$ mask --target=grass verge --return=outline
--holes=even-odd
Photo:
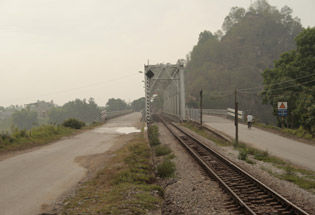
[[[193,122],[189,121],[182,123],[181,125],[187,128],[204,137],[214,142],[218,145],[223,146],[231,146],[232,144],[226,141],[221,139],[214,135],[209,134],[209,132],[202,128],[201,130],[200,126]]]
[[[116,156],[112,158],[107,167],[98,172],[97,176],[91,180],[83,184],[82,188],[77,193],[74,198],[68,200],[61,214],[66,215],[88,214],[92,215],[97,214],[147,214],[148,212],[158,208],[161,203],[164,196],[164,190],[159,186],[154,184],[155,180],[153,167],[151,163],[151,151],[148,144],[143,137],[143,134],[139,134],[123,148],[116,152]]]
[[[79,132],[83,130],[87,130],[95,128],[97,126],[101,125],[101,123],[93,123],[84,127],[80,130],[73,129],[68,127],[65,127],[61,125],[41,125],[33,128],[29,130],[21,130],[16,128],[12,129],[11,133],[5,132],[0,133],[0,152],[6,152],[16,150],[21,150],[26,149],[37,146],[43,145],[60,139],[63,137],[69,136]]]
[[[0,133],[0,151],[10,151],[15,150],[24,149],[45,144],[59,139],[62,137],[74,134],[74,129],[67,128],[62,126],[48,125],[40,125],[42,126],[35,127],[30,130],[23,130],[15,129],[10,133],[6,132]]]
[[[288,162],[284,161],[278,157],[272,156],[266,151],[261,150],[248,146],[244,143],[235,144],[233,143],[229,143],[218,138],[212,136],[205,130],[200,128],[196,124],[191,122],[181,124],[184,126],[204,137],[214,142],[220,146],[233,146],[235,150],[239,152],[238,158],[245,161],[250,164],[256,164],[256,161],[260,161],[272,164],[275,167],[281,170],[280,173],[274,173],[270,170],[262,169],[277,178],[291,182],[306,190],[315,194],[315,171],[306,170],[302,168],[297,167]]]
[[[159,138],[159,130],[157,126],[153,125],[149,127],[148,134],[150,145],[152,146],[156,156],[161,157],[159,156],[163,156],[162,160],[161,160],[157,166],[157,175],[161,178],[166,178],[173,177],[176,169],[175,163],[171,160],[175,157],[172,153],[171,155],[171,150],[168,146],[164,145],[159,145],[161,144]]]
[[[171,153],[172,152],[170,148],[168,146],[162,145],[156,145],[158,146],[154,147],[155,155],[159,157],[159,156],[163,156]]]
[[[264,129],[273,131],[278,133],[295,137],[310,141],[314,143],[315,143],[315,137],[310,133],[302,127],[297,128],[299,129],[280,128],[275,126],[263,124],[261,123],[255,123],[255,125],[256,127]]]

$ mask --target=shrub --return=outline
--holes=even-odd
[[[62,125],[65,127],[67,127],[75,129],[81,129],[81,127],[85,126],[85,123],[79,120],[74,118],[70,118],[70,119],[64,121]]]
[[[150,144],[154,146],[161,144],[160,143],[159,138],[156,136],[152,137],[150,140]]]
[[[154,125],[155,126],[150,126],[148,130],[148,136],[150,144],[154,146],[154,145],[158,145],[160,144],[159,137],[158,138],[159,134],[158,127]]]
[[[238,157],[240,160],[244,160],[244,162],[247,158],[248,154],[248,150],[245,148],[244,148],[240,150],[239,153]]]
[[[175,170],[175,163],[173,162],[169,159],[164,159],[162,163],[158,165],[157,172],[158,176],[160,176],[162,178],[170,177],[174,174]]]
[[[148,128],[148,131],[149,137],[154,136],[158,136],[159,134],[158,127],[155,125],[151,126]]]
[[[155,152],[156,156],[163,156],[171,153],[171,151],[169,147],[167,146],[166,146],[159,145],[155,147]]]
[[[269,155],[268,151],[257,151],[254,155],[254,157],[256,160],[265,161],[268,159]]]

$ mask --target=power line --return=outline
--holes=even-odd
[[[280,88],[270,89],[267,91],[274,91],[286,89],[299,86],[303,84],[305,84],[310,83],[315,81],[315,79],[313,80],[308,81],[301,83],[297,83],[299,84],[284,87]],[[259,90],[261,91],[247,92],[238,92],[241,94],[253,94],[262,92],[264,90]]]
[[[283,83],[288,83],[294,81],[305,78],[310,77],[315,75],[315,73],[313,73],[308,75],[307,75],[294,79],[273,84],[266,85],[257,87],[250,88],[246,88],[238,89],[236,90],[240,93],[244,93],[244,94],[248,93],[248,94],[261,92],[263,90],[251,92],[243,92],[241,91],[246,91],[251,90],[258,89],[262,88],[267,87],[278,85],[285,84]],[[228,90],[226,91],[222,91],[210,92],[206,93],[207,95],[210,94],[213,96],[217,96],[215,95],[218,94],[218,97],[224,96],[223,97],[231,95],[221,95],[219,94],[232,93],[235,91],[233,90]],[[300,83],[303,84],[305,83]]]
[[[249,88],[238,89],[238,91],[244,91],[249,90],[262,88],[276,85],[280,85],[286,83],[298,80],[304,78],[310,77],[314,75],[315,75],[315,73],[312,74],[304,76],[294,79],[293,79],[286,81],[273,84],[265,85],[266,86],[261,86],[257,87]]]
[[[213,98],[220,98],[227,97],[235,94],[234,93],[234,92],[231,93],[223,95],[214,95],[210,93],[207,93],[203,95],[211,96]]]

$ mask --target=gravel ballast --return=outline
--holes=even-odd
[[[176,165],[176,170],[175,177],[171,179],[162,180],[162,185],[166,188],[165,197],[165,202],[162,209],[162,214],[165,215],[184,214],[213,215],[221,214],[226,215],[231,214],[223,205],[229,198],[227,194],[223,193],[219,186],[215,181],[211,180],[201,168],[172,135],[161,123],[158,123],[160,136],[159,136],[161,144],[169,145],[175,156],[173,160]]]
[[[175,178],[162,181],[166,187],[165,203],[161,214],[231,214],[223,205],[229,198],[218,185],[218,183],[209,178],[194,160],[162,124],[158,123],[161,144],[168,145],[172,150],[175,156],[174,161],[176,164],[176,174]],[[201,140],[225,156],[245,170],[254,176],[259,180],[302,208],[311,214],[315,214],[315,195],[312,194],[300,188],[292,183],[275,178],[265,171],[261,169],[262,165],[265,169],[274,168],[271,164],[260,162],[256,162],[256,164],[252,165],[238,159],[238,152],[231,147],[221,147],[210,141],[196,134],[188,129],[183,128],[191,133],[197,138]]]

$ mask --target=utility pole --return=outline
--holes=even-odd
[[[184,66],[182,65],[180,65],[179,74],[179,80],[180,96],[180,118],[184,121],[186,117],[185,100],[185,91],[184,74]]]
[[[237,95],[237,91],[235,88],[235,143],[238,144],[238,106]]]
[[[202,105],[203,107],[202,100],[202,96],[203,90],[201,90],[200,93],[200,126],[202,129],[202,107],[203,109]]]

